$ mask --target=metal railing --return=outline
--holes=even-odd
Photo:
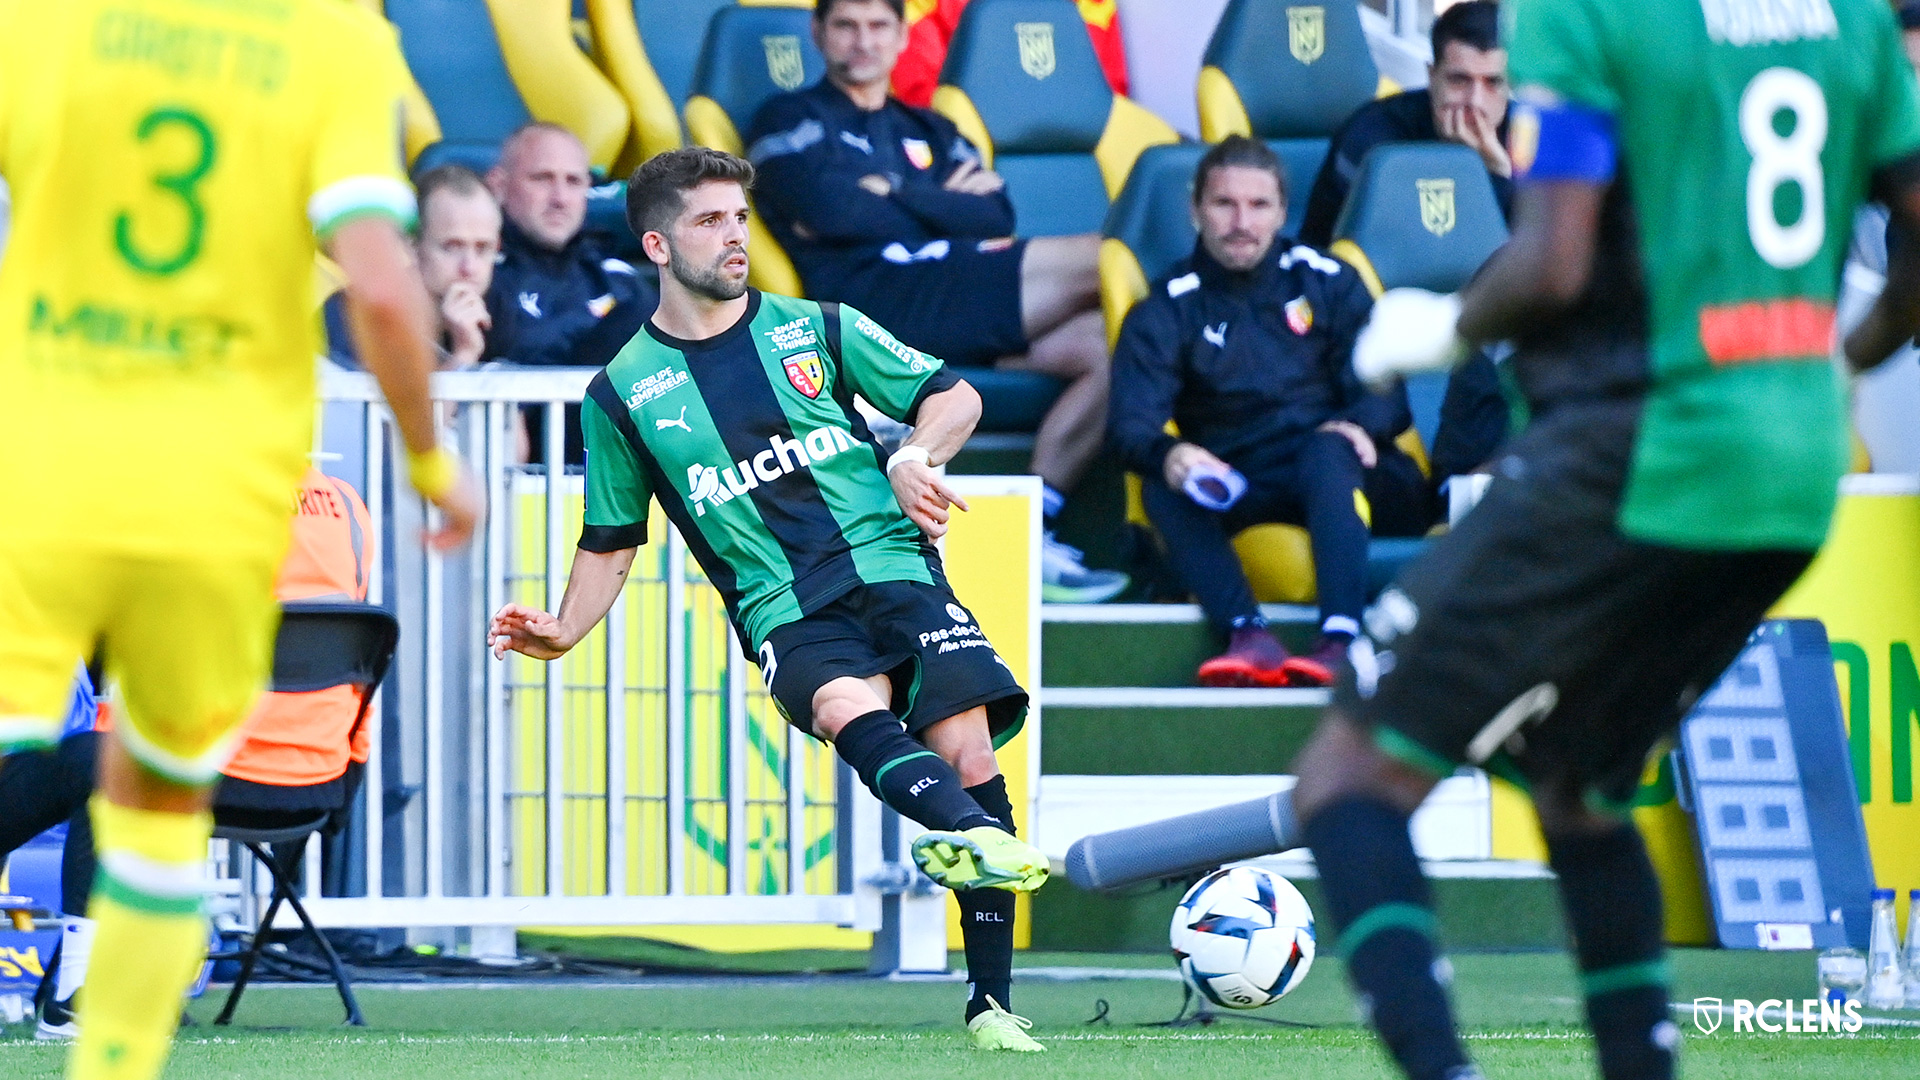
[[[541,925],[812,923],[879,931],[912,879],[897,860],[898,828],[828,747],[798,733],[780,716],[728,627],[724,607],[673,529],[657,514],[626,586],[605,622],[563,660],[544,664],[516,654],[497,662],[485,653],[484,622],[508,599],[554,609],[559,604],[583,510],[580,472],[512,461],[517,417],[523,409],[542,412],[544,461],[562,461],[568,405],[579,402],[592,370],[554,369],[444,373],[433,379],[448,434],[486,484],[490,518],[465,552],[434,556],[421,541],[431,511],[394,475],[392,422],[369,375],[331,371],[322,374],[322,420],[316,444],[338,458],[328,468],[360,488],[383,546],[369,599],[395,609],[404,628],[394,673],[369,715],[371,750],[354,823],[323,868],[317,845],[310,846],[304,890],[316,922],[331,927],[503,927]],[[265,887],[236,883],[236,890],[256,901]]]

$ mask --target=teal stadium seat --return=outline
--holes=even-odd
[[[1355,266],[1377,294],[1387,288],[1415,287],[1444,292],[1460,288],[1508,237],[1505,222],[1481,158],[1469,148],[1447,142],[1388,143],[1372,150],[1363,161],[1334,230],[1332,252]]]
[[[1366,155],[1335,228],[1331,252],[1356,268],[1376,297],[1387,288],[1413,287],[1448,293],[1463,286],[1509,235],[1481,158],[1467,147],[1444,143],[1421,142],[1384,144]],[[1406,381],[1416,427],[1427,446],[1433,446],[1448,382],[1447,375],[1425,374]],[[1370,554],[1370,579],[1381,588],[1416,551],[1420,541],[1376,541]]]
[[[740,133],[768,98],[814,83],[825,76],[825,63],[811,39],[811,12],[800,7],[723,6],[711,19],[695,66],[683,113],[690,142],[743,156],[745,150]],[[801,280],[791,261],[756,214],[749,225],[750,283],[763,290],[788,295],[803,295]]]
[[[415,163],[416,172],[451,163],[464,164],[483,172],[496,160],[499,143],[507,134],[534,119],[507,67],[487,4],[481,0],[385,0],[385,14],[398,30],[403,53],[415,79],[432,105],[441,130],[441,139],[421,153]]]
[[[989,165],[1005,178],[1020,234],[1029,237],[1097,232],[1134,161],[1148,145],[1177,142],[1177,135],[1161,120],[1126,98],[1113,93],[1105,78],[1078,10],[1069,0],[972,0],[961,17],[948,51],[932,104],[978,146]]]
[[[714,15],[722,9],[734,6],[734,0],[631,0],[631,8],[640,39],[663,88],[677,109],[684,109],[693,86],[696,67],[701,55],[701,48]]]
[[[497,162],[500,142],[515,129],[537,118],[562,124],[582,139],[594,167],[604,174],[628,142],[632,119],[623,97],[577,48],[569,0],[386,0],[381,9],[399,32],[403,55],[431,107],[439,138],[419,151],[412,164],[415,175],[442,164],[459,163],[483,174]],[[625,223],[623,185],[599,184],[588,196],[588,226],[612,236],[621,255],[635,255],[639,250]]]
[[[707,28],[683,102],[689,133],[694,142],[735,153],[742,152],[740,132],[769,98],[810,85],[825,76],[825,64],[811,37],[811,12],[803,8],[726,5],[715,12]]]

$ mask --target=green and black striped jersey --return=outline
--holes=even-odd
[[[643,544],[651,498],[658,500],[718,590],[750,652],[774,629],[801,618],[861,585],[887,581],[945,582],[937,552],[899,506],[884,470],[885,454],[852,403],[857,393],[886,415],[910,423],[923,399],[960,381],[941,361],[909,347],[853,308],[749,291],[745,315],[732,328],[708,340],[688,341],[670,337],[649,321],[591,384],[581,414],[587,454],[587,497],[581,548],[601,553]]]

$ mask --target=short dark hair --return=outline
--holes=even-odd
[[[1899,6],[1897,13],[1898,22],[1903,32],[1920,30],[1920,0],[1908,0]]]
[[[417,201],[423,212],[428,199],[434,194],[443,190],[456,195],[468,195],[483,194],[492,199],[492,194],[478,173],[462,164],[443,164],[420,174],[416,181]]]
[[[1446,9],[1432,24],[1430,35],[1434,64],[1441,63],[1447,44],[1457,42],[1482,52],[1500,48],[1498,6],[1494,0],[1463,0]]]
[[[1193,182],[1192,201],[1196,207],[1201,205],[1207,183],[1215,170],[1230,167],[1252,168],[1267,171],[1275,176],[1282,202],[1288,198],[1288,184],[1285,169],[1277,154],[1265,142],[1235,133],[1208,149],[1197,164]]]
[[[868,0],[816,0],[813,13],[813,18],[815,22],[824,24],[835,6],[839,3],[851,3],[868,2]],[[887,6],[903,23],[906,19],[905,10],[905,0],[878,0]]]
[[[629,226],[637,238],[649,231],[665,232],[685,208],[684,194],[708,182],[734,182],[750,192],[755,176],[754,167],[743,158],[715,149],[694,146],[667,151],[650,159],[637,168],[629,179],[626,200],[626,214]]]

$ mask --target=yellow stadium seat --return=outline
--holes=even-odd
[[[1111,200],[1119,194],[1135,162],[1147,147],[1178,142],[1178,135],[1164,121],[1126,97],[1114,94],[1104,77],[1078,9],[1068,0],[971,0],[950,44],[932,107],[952,120],[980,150],[989,165],[1005,178],[1021,235],[1059,235],[1099,231]]]
[[[824,76],[825,65],[811,38],[811,13],[805,9],[767,5],[724,7],[714,15],[701,48],[683,115],[691,142],[744,155],[741,131],[768,98],[811,84]],[[787,255],[756,214],[749,223],[750,283],[763,290],[794,296],[804,295],[800,277]]]
[[[359,0],[382,13],[398,28],[403,52],[441,130],[438,145],[424,155],[414,152],[416,166],[455,160],[484,169],[495,158],[500,141],[514,129],[534,119],[562,124],[582,139],[596,168],[612,168],[627,142],[631,119],[621,94],[594,67],[575,42],[568,0],[383,0]],[[409,144],[413,143],[413,114],[409,112]]]

